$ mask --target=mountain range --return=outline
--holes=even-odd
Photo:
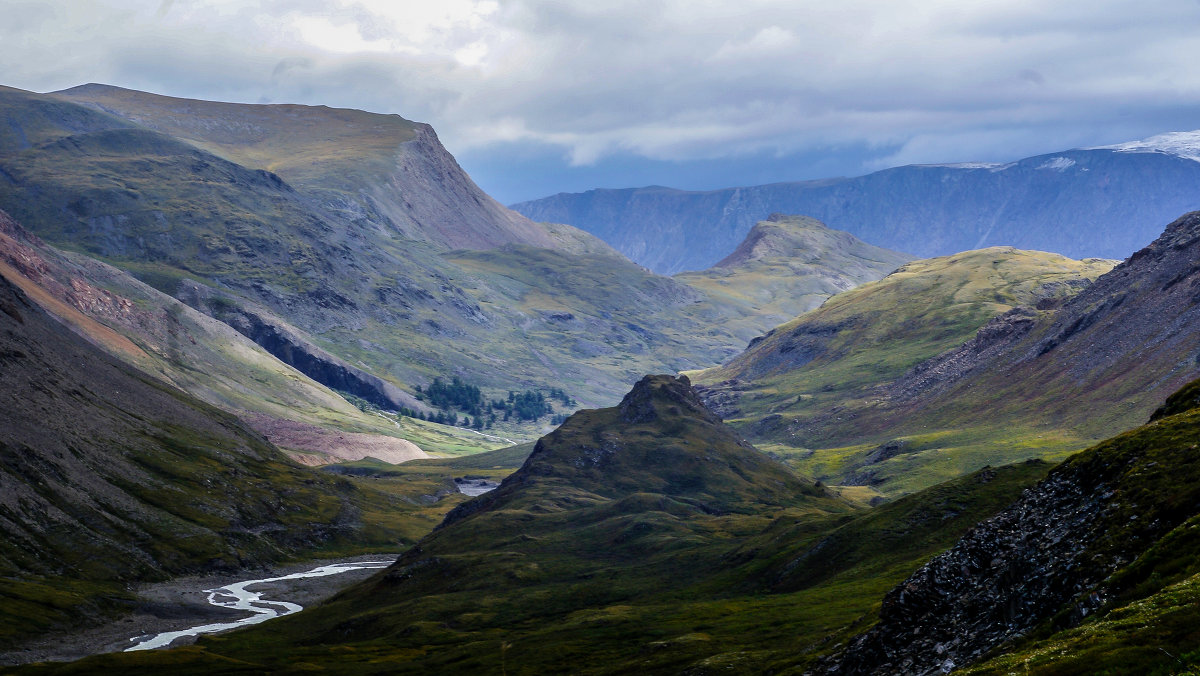
[[[924,257],[939,256],[996,245],[1055,252],[1075,258],[1096,257],[1122,259],[1154,240],[1164,223],[1200,207],[1200,132],[1169,134],[1116,146],[1068,150],[1001,164],[973,163],[895,167],[855,178],[838,178],[702,191],[685,191],[658,186],[565,193],[513,205],[513,209],[535,220],[568,223],[598,236],[635,261],[663,274],[708,268],[736,247],[755,223],[773,212],[806,215],[877,245]]]
[[[557,386],[582,403],[611,403],[642,373],[715,365],[774,323],[814,305],[834,290],[884,275],[901,258],[874,250],[870,260],[764,317],[745,293],[710,297],[700,288],[638,268],[595,237],[568,226],[534,222],[501,207],[474,185],[427,127],[395,116],[316,107],[225,104],[175,99],[96,84],[47,95],[8,89],[0,90],[0,208],[50,245],[101,259],[238,330],[308,377],[386,408],[420,410],[415,389],[456,376],[491,393]]]
[[[1200,326],[1196,294],[1200,279],[1200,215],[1190,213],[1170,224],[1158,239],[1117,266],[1101,259],[1078,262],[1049,254],[990,249],[912,263],[884,279],[833,298],[820,308],[774,330],[724,366],[695,375],[710,403],[755,440],[794,459],[801,471],[829,482],[871,486],[884,492],[912,489],[984,464],[1029,457],[1056,458],[1122,431],[1147,418],[1172,391],[1200,375],[1195,345]]]
[[[51,645],[116,619],[177,612],[139,596],[140,585],[186,574],[243,574],[285,561],[403,551],[393,565],[312,609],[174,650],[94,655],[79,662],[14,666],[15,673],[430,673],[851,673],[1169,672],[1197,667],[1196,432],[1200,414],[1200,216],[1175,204],[1197,155],[1190,134],[989,166],[910,167],[800,186],[838,230],[790,207],[752,214],[744,199],[718,190],[696,204],[724,213],[725,235],[705,231],[700,214],[637,234],[665,271],[689,269],[678,252],[708,261],[668,278],[623,257],[630,242],[512,213],[479,191],[426,126],[394,116],[312,106],[213,104],[90,84],[54,94],[0,91],[0,415],[0,664],[119,649],[125,641],[26,653],[34,638]],[[1030,250],[1038,242],[1129,247],[1151,226],[1158,237],[1122,261]],[[991,207],[991,224],[961,214]],[[1181,207],[1152,226],[1137,219]],[[640,223],[613,209],[628,234]]]

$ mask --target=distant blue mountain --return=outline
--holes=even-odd
[[[735,249],[755,223],[776,212],[810,216],[873,244],[925,257],[996,245],[1057,252],[1073,257],[1123,258],[1152,241],[1167,224],[1185,212],[1200,209],[1200,132],[1184,132],[1104,148],[1078,149],[1001,164],[915,165],[889,169],[862,176],[705,191],[687,191],[655,187],[564,193],[511,206],[535,221],[568,223],[598,236],[636,262],[663,274],[707,268]]]

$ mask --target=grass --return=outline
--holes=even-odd
[[[1112,266],[1108,261],[1079,261],[1048,253],[993,248],[909,263],[886,278],[833,297],[820,308],[779,326],[739,357],[720,367],[693,374],[697,382],[729,391],[735,399],[726,416],[734,426],[802,472],[834,484],[865,468],[875,474],[870,488],[890,497],[905,494],[987,465],[1011,463],[1032,457],[1058,459],[1096,440],[1029,415],[1016,424],[983,416],[933,423],[902,408],[881,408],[879,387],[899,378],[913,366],[968,341],[987,320],[1017,305],[1033,305],[1039,298],[1069,293],[1069,281],[1094,278]],[[865,467],[865,459],[878,445],[892,440],[905,443],[902,455]]]
[[[655,420],[630,425],[615,408],[575,415],[561,430],[543,440],[519,476],[480,500],[490,508],[464,512],[427,538],[392,569],[318,607],[250,631],[203,639],[197,646],[163,653],[99,656],[68,667],[29,668],[29,673],[70,673],[70,669],[104,669],[142,673],[168,666],[179,674],[315,668],[333,673],[409,673],[466,669],[515,673],[673,673],[719,669],[736,673],[799,673],[806,662],[872,622],[882,593],[976,522],[1005,504],[1047,471],[1044,463],[995,468],[866,512],[791,475],[786,469],[740,446],[720,427],[684,412],[686,404],[652,395]],[[513,448],[474,458],[405,463],[403,470],[514,465],[525,451]],[[576,462],[606,443],[617,452],[597,465]],[[672,472],[700,459],[687,473],[700,480],[682,483]],[[827,558],[807,555],[822,539],[832,542]]]

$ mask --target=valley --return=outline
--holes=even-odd
[[[500,673],[876,674],[987,673],[1194,668],[1200,661],[1191,609],[1195,602],[1196,430],[1200,420],[1200,216],[1186,187],[1200,167],[1184,145],[1158,140],[1043,155],[1012,163],[899,167],[856,178],[689,193],[661,188],[591,191],[504,208],[474,183],[428,125],[389,115],[321,106],[218,103],[90,84],[46,94],[0,87],[0,496],[0,668],[6,673]]]

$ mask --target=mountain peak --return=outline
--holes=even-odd
[[[832,256],[851,256],[871,261],[879,261],[897,265],[910,259],[904,254],[873,246],[848,233],[830,228],[820,221],[806,216],[773,213],[764,220],[757,223],[734,251],[716,264],[716,268],[735,268],[765,259],[797,259],[808,262],[814,262]]]
[[[707,513],[749,512],[768,506],[784,506],[816,496],[824,498],[824,491],[753,447],[704,406],[686,376],[648,375],[638,382],[617,407],[579,411],[551,433],[541,438],[522,468],[504,480],[501,487],[455,509],[445,518],[444,527],[480,512],[512,508],[532,501],[544,507],[548,495],[565,501],[563,508],[571,508],[571,494],[586,494],[589,500],[624,498],[639,494],[656,494],[687,502]]]
[[[815,243],[813,239],[819,233],[827,232],[831,234],[835,232],[817,220],[802,216],[791,216],[779,213],[773,213],[753,226],[741,244],[728,256],[716,263],[714,267],[727,268],[768,257],[785,256],[800,249],[811,249]],[[809,258],[815,252],[807,251]]]
[[[661,419],[661,411],[668,411],[674,415],[679,415],[682,410],[715,424],[721,421],[706,408],[693,388],[687,376],[681,375],[677,378],[669,375],[647,375],[628,392],[619,405],[621,420],[628,424],[639,424]]]

